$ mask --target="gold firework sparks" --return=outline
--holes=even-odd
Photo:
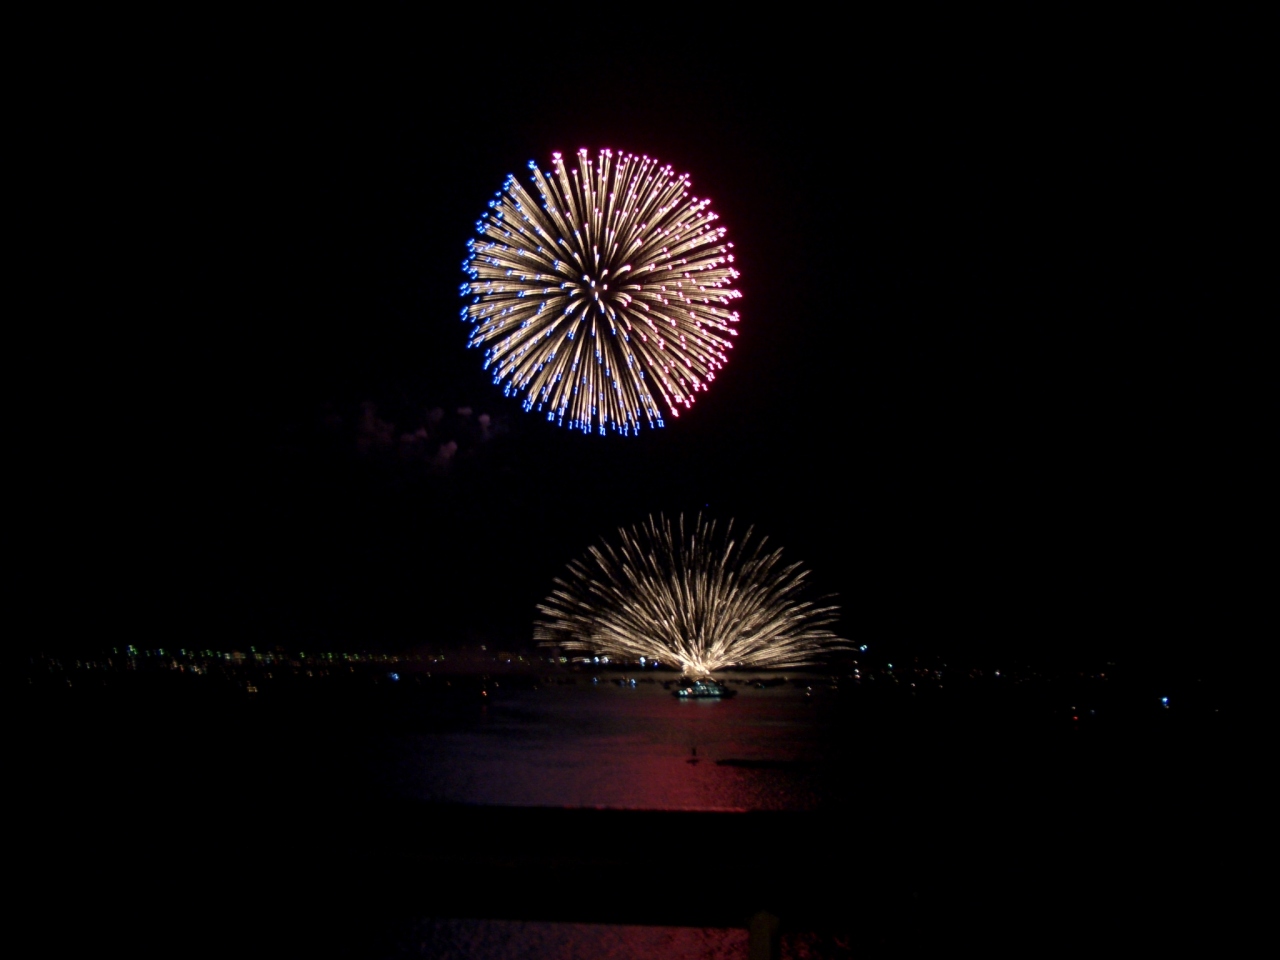
[[[524,409],[545,412],[549,421],[587,432],[634,434],[643,426],[663,427],[665,417],[689,408],[726,362],[740,316],[731,306],[742,294],[729,285],[738,278],[732,248],[707,199],[692,196],[689,177],[650,157],[603,150],[595,160],[582,148],[574,167],[555,154],[548,175],[529,161],[536,198],[511,175],[476,225],[480,238],[469,241],[462,318],[473,324],[469,346],[485,348],[485,365],[508,395],[523,394]]]
[[[732,520],[718,537],[715,524],[699,516],[688,530],[682,515],[674,525],[663,517],[629,529],[620,529],[617,544],[605,540],[569,565],[567,577],[555,579],[555,589],[537,608],[541,616],[535,623],[535,640],[542,644],[630,659],[643,657],[681,666],[685,674],[703,678],[724,667],[792,668],[816,662],[826,652],[852,648],[827,628],[838,620],[838,606],[820,606],[800,598],[807,574],[798,563],[783,565],[780,550],[766,551],[766,539],[753,540],[751,527],[736,540]]]

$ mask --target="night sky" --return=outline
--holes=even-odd
[[[1180,662],[1227,628],[1231,588],[1221,563],[1228,448],[1219,393],[1222,281],[1211,267],[1230,206],[1234,75],[1219,62],[1143,54],[858,52],[824,29],[793,41],[698,44],[697,38],[522,61],[507,38],[441,37],[417,24],[369,46],[342,39],[183,48],[135,63],[101,55],[46,78],[48,111],[36,110],[45,224],[33,242],[53,252],[39,311],[15,356],[23,501],[12,527],[26,567],[16,586],[46,613],[25,639],[29,647],[82,649],[131,637],[143,644],[391,649],[528,646],[535,605],[565,564],[601,536],[655,513],[697,512],[752,525],[812,570],[817,591],[839,594],[843,635],[889,649],[1040,661]],[[695,193],[711,197],[739,257],[742,325],[729,365],[689,414],[640,439],[575,435],[525,413],[490,382],[459,318],[461,265],[475,220],[506,174],[584,146],[647,153],[691,174]],[[400,435],[465,404],[508,428],[448,469],[357,452],[354,424],[365,401]]]

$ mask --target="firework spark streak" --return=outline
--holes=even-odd
[[[687,532],[683,516],[676,523],[652,518],[631,530],[619,529],[620,543],[603,542],[569,565],[567,578],[555,580],[555,590],[537,608],[541,615],[534,627],[538,643],[630,659],[645,658],[681,665],[685,674],[700,678],[726,666],[791,668],[815,662],[824,653],[851,647],[827,628],[839,618],[837,606],[817,606],[799,597],[807,573],[797,563],[782,565],[781,550],[765,551],[766,539],[753,542],[751,529],[735,540],[732,520],[718,538],[715,524],[700,517]]]
[[[603,151],[594,160],[584,148],[573,167],[556,152],[547,175],[531,160],[533,195],[510,174],[476,226],[480,237],[469,241],[462,318],[473,324],[469,346],[485,348],[485,366],[508,395],[523,394],[525,410],[545,411],[549,421],[587,432],[634,434],[690,407],[726,362],[739,315],[730,306],[742,294],[729,285],[738,277],[731,248],[707,201],[691,195],[689,178],[649,157]]]

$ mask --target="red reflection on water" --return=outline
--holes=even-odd
[[[621,687],[603,683],[493,697],[488,708],[466,729],[416,735],[397,747],[403,752],[395,778],[398,793],[435,800],[482,804],[690,810],[810,809],[818,804],[809,769],[791,762],[813,760],[819,724],[800,690],[743,691],[733,700],[680,700],[657,684]],[[775,764],[763,769],[757,761]],[[725,760],[747,765],[722,765]]]

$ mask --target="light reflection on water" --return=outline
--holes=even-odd
[[[453,706],[440,730],[401,734],[384,744],[383,785],[395,796],[440,802],[492,805],[632,808],[656,810],[806,810],[821,804],[822,736],[826,726],[815,703],[796,687],[757,690],[743,684],[733,700],[681,701],[657,683],[630,687],[586,680],[578,684],[499,692],[487,703],[462,716]],[[522,960],[588,957],[615,960],[661,957],[671,960],[725,960],[748,955],[745,929],[661,927],[437,918],[421,918],[401,929],[393,957],[482,957],[488,960]],[[782,939],[783,958],[840,958],[851,956],[847,942],[824,935],[794,932]]]
[[[817,777],[820,721],[803,691],[792,688],[769,690],[747,689],[730,701],[684,701],[657,684],[641,684],[634,688],[591,682],[504,693],[449,729],[399,735],[386,755],[386,786],[397,796],[441,802],[494,805],[600,807],[670,810],[810,810],[821,800]],[[717,764],[726,761],[746,761],[746,766]]]
[[[597,960],[741,960],[748,955],[748,935],[745,929],[689,928],[503,921],[445,920],[431,919],[416,922],[403,932],[394,957],[430,957],[440,960],[483,958],[490,960],[575,960],[584,956]],[[781,956],[787,960],[842,960],[853,955],[847,938],[791,932],[781,938]]]

